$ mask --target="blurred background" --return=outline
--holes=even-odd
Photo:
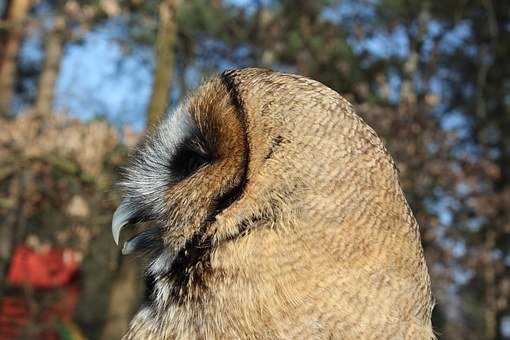
[[[379,0],[310,1],[184,0],[145,1],[141,0],[0,0],[0,338],[81,339],[119,339],[143,294],[143,283],[137,258],[121,257],[110,233],[110,220],[119,198],[113,185],[131,147],[136,144],[147,125],[155,122],[206,77],[230,67],[259,66],[307,75],[328,85],[352,101],[363,118],[381,135],[397,162],[404,190],[419,222],[437,304],[432,321],[440,339],[510,339],[510,0],[457,1]]]

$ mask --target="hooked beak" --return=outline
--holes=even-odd
[[[130,207],[127,201],[124,198],[121,203],[113,215],[111,229],[112,227],[112,233],[115,243],[118,245],[121,230],[129,223],[132,218],[134,214],[134,210]]]
[[[123,255],[127,255],[136,252],[145,250],[159,245],[161,241],[161,229],[158,227],[154,227],[146,230],[132,237],[123,244],[122,253]],[[136,219],[136,210],[130,205],[126,199],[122,199],[121,203],[113,215],[111,228],[113,237],[116,244],[118,245],[121,231],[129,224],[135,222],[143,222]]]

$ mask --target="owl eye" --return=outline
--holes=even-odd
[[[172,172],[177,180],[181,180],[191,175],[195,172],[200,168],[211,161],[210,157],[205,153],[201,150],[198,150],[192,146],[194,145],[188,143],[184,143],[178,150],[176,154],[171,162],[171,168]]]

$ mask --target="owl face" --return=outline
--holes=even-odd
[[[121,204],[113,216],[112,231],[115,240],[118,244],[121,231],[127,226],[140,222],[151,222],[155,226],[133,237],[124,243],[123,253],[127,254],[135,252],[157,250],[162,247],[177,248],[193,235],[201,232],[214,220],[216,215],[227,208],[241,193],[245,175],[246,150],[245,137],[238,109],[232,100],[230,93],[220,80],[213,80],[203,86],[191,97],[166,118],[134,153],[128,166],[125,168],[120,186],[124,193]]]

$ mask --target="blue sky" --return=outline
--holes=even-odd
[[[117,124],[129,124],[138,130],[144,127],[144,115],[150,95],[153,76],[153,53],[151,48],[140,46],[130,50],[125,48],[126,30],[124,20],[120,19],[110,20],[105,24],[86,34],[83,40],[66,46],[56,90],[55,107],[72,115],[86,120],[97,116],[104,117]],[[392,56],[405,57],[410,46],[405,35],[398,27],[392,32],[380,32],[362,43],[358,41],[350,41],[357,53],[367,49],[372,55],[382,58],[387,58]],[[324,13],[325,20],[343,20],[352,15],[369,17],[373,15],[368,6],[357,6],[356,2],[346,1]],[[452,32],[446,35],[443,42],[444,48],[454,48],[462,44],[465,36],[469,35],[469,28],[461,22]],[[33,35],[25,44],[23,58],[40,63],[42,59],[40,50],[41,38]],[[390,75],[390,83],[394,97],[398,96],[400,83],[398,77]],[[456,128],[461,124],[455,115],[444,119],[445,127]],[[249,6],[254,2],[246,0],[230,0],[235,4],[241,6]],[[186,76],[193,78],[191,83],[197,83],[196,73],[191,69]],[[431,24],[428,30],[432,36],[441,27]],[[439,80],[433,85],[438,93],[443,92]]]
[[[72,115],[86,120],[100,115],[118,124],[129,124],[138,129],[143,128],[144,122],[143,118],[150,95],[153,74],[153,55],[151,49],[139,47],[135,52],[126,52],[118,42],[120,37],[118,31],[123,29],[123,23],[119,21],[99,28],[87,34],[84,40],[78,44],[71,44],[66,47],[65,56],[62,61],[60,75],[57,85],[55,103],[56,108],[68,111]]]

